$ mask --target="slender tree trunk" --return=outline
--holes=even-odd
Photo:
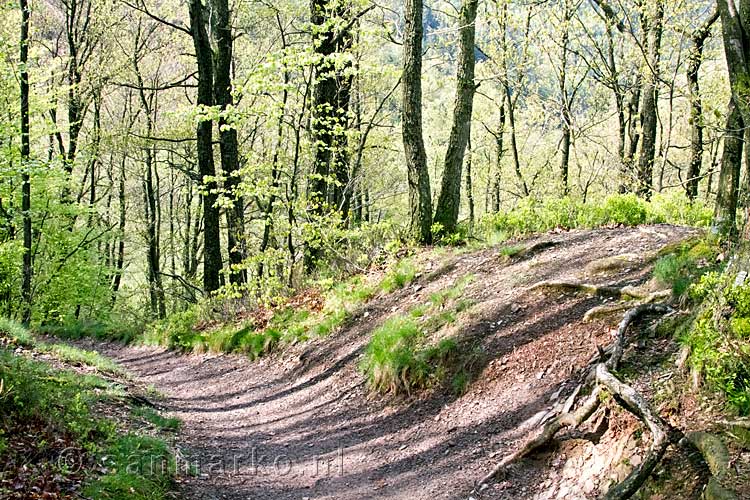
[[[505,99],[503,98],[500,106],[499,115],[499,124],[498,129],[494,136],[496,144],[495,165],[495,173],[493,183],[493,193],[492,197],[493,209],[494,212],[499,212],[501,203],[502,164],[502,160],[504,153],[504,140],[506,116],[505,105]]]
[[[410,218],[410,233],[420,244],[431,244],[432,206],[430,182],[423,136],[422,117],[422,90],[421,83],[423,24],[422,18],[423,10],[422,0],[406,0],[405,7],[403,92],[402,101],[402,131],[408,178]],[[367,214],[366,218],[369,222],[369,199],[366,199]],[[366,191],[366,198],[370,195]]]
[[[571,101],[568,91],[567,79],[568,57],[570,38],[569,26],[575,12],[572,5],[566,0],[563,21],[563,32],[561,44],[561,65],[558,84],[559,84],[561,110],[561,156],[560,165],[563,196],[569,195],[569,171],[570,155],[572,132],[572,122]]]
[[[571,146],[571,125],[572,117],[568,106],[566,104],[562,110],[563,118],[561,148],[561,178],[563,190],[563,196],[567,196],[569,193],[569,162]]]
[[[699,81],[699,72],[702,61],[704,44],[710,33],[712,25],[718,19],[719,13],[717,8],[711,15],[692,35],[691,39],[692,43],[688,58],[687,75],[690,105],[691,143],[691,155],[685,187],[688,198],[692,203],[697,197],[703,157],[703,132],[704,128],[702,102],[700,94]]]
[[[644,84],[644,91],[641,109],[642,139],[638,167],[638,194],[644,198],[649,199],[653,190],[653,170],[656,153],[656,140],[658,124],[657,115],[658,111],[659,71],[660,61],[661,41],[663,28],[664,6],[663,0],[655,0],[652,7],[648,6],[644,8],[654,8],[653,12],[647,14],[649,18],[648,25],[648,67]]]
[[[31,186],[29,169],[30,165],[30,131],[29,108],[29,84],[28,65],[30,10],[27,0],[20,0],[20,7],[22,14],[22,19],[20,41],[20,89],[21,141],[22,196],[23,230],[23,243],[22,298],[23,302],[22,321],[26,324],[30,323],[32,308],[31,286],[33,270],[32,265],[32,236],[31,213]]]
[[[442,230],[447,234],[455,232],[460,208],[461,174],[464,159],[464,155],[470,134],[474,92],[476,87],[474,79],[475,61],[475,23],[478,5],[478,0],[463,0],[459,20],[460,31],[456,97],[454,108],[452,126],[445,161],[440,194],[436,207],[434,221],[442,225]]]
[[[198,165],[205,192],[202,197],[203,202],[204,243],[203,254],[203,288],[205,293],[213,292],[221,286],[220,274],[222,266],[220,239],[220,211],[216,204],[218,197],[216,193],[217,187],[213,153],[213,141],[212,120],[203,118],[196,127]],[[206,28],[207,20],[201,0],[190,0],[189,6],[190,20],[190,29],[195,47],[198,70],[198,81],[197,104],[201,106],[213,106],[213,66],[210,40]]]
[[[736,232],[736,212],[738,200],[739,181],[742,161],[743,137],[743,122],[740,110],[732,97],[729,106],[726,129],[724,139],[724,148],[722,157],[712,229],[716,233],[727,236],[732,235]]]
[[[119,240],[117,250],[117,256],[115,262],[114,276],[112,286],[112,304],[114,305],[121,283],[124,266],[125,248],[126,212],[125,172],[126,158],[123,154],[120,165],[118,192],[119,208],[118,235]]]
[[[505,95],[508,105],[508,117],[510,128],[510,137],[512,157],[513,157],[514,171],[519,182],[524,197],[528,197],[530,193],[528,186],[522,174],[517,142],[517,136],[515,116],[515,104],[510,94],[510,88],[506,86],[505,91]]]
[[[272,160],[271,183],[271,188],[267,204],[264,209],[263,226],[263,233],[259,250],[262,255],[269,247],[273,225],[273,214],[280,184],[281,169],[279,164],[280,154],[283,146],[284,134],[284,120],[286,116],[288,99],[289,95],[288,86],[290,79],[290,74],[288,68],[284,67],[282,74],[282,81],[283,87],[281,108],[276,127],[276,141]],[[286,49],[286,38],[283,26],[279,18],[277,17],[278,24],[281,34],[282,46],[282,50]],[[264,263],[262,259],[258,264],[257,271],[257,279],[261,281],[264,271]]]
[[[226,109],[233,105],[231,74],[233,51],[233,34],[228,0],[212,0],[213,32],[216,48],[214,62],[214,88],[215,104],[219,106],[222,113],[218,119],[221,166],[225,177],[224,186],[227,195],[231,201],[230,206],[226,208],[228,257],[230,266],[229,275],[230,284],[241,285],[247,283],[247,271],[243,264],[247,254],[246,245],[243,196],[239,193],[240,173],[237,131],[225,115]]]
[[[472,175],[472,155],[471,140],[470,137],[467,143],[466,158],[466,183],[465,187],[469,211],[469,221],[470,227],[473,227],[475,220],[475,203],[473,194]]]

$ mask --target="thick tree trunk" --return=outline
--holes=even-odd
[[[422,0],[406,0],[405,7],[403,92],[402,101],[402,131],[408,179],[410,218],[410,232],[420,244],[430,244],[432,240],[431,226],[432,222],[432,206],[430,182],[423,136],[422,117],[422,90],[421,83],[423,27],[422,16],[423,7]]]
[[[750,0],[718,0],[718,8],[722,22],[722,28],[725,53],[729,74],[729,78],[734,101],[740,112],[744,123],[750,123]],[[750,164],[750,148],[746,148],[746,162]]]
[[[693,202],[697,197],[703,157],[703,128],[704,130],[702,103],[699,85],[699,72],[702,61],[704,44],[710,33],[711,27],[718,18],[719,14],[717,9],[711,15],[692,35],[692,43],[688,59],[687,76],[690,104],[691,146],[691,157],[685,186],[687,198]]]
[[[716,233],[727,236],[734,234],[736,230],[736,213],[738,198],[739,181],[742,161],[743,135],[743,120],[738,107],[732,97],[729,106],[726,129],[724,139],[724,148],[722,158],[712,229]]]
[[[653,169],[656,153],[656,140],[658,125],[658,109],[659,73],[661,42],[663,27],[664,7],[663,0],[657,0],[652,4],[653,12],[645,14],[648,18],[648,66],[644,83],[641,111],[642,139],[638,167],[638,194],[646,199],[650,198],[653,188]]]
[[[199,123],[196,130],[198,165],[205,192],[203,196],[204,233],[203,286],[204,292],[209,293],[215,291],[221,286],[220,273],[222,266],[220,239],[220,212],[217,206],[217,187],[213,153],[213,141],[212,120],[203,119]],[[197,104],[201,106],[213,106],[213,68],[211,46],[206,27],[206,16],[201,0],[190,0],[189,6],[190,20],[190,28],[196,53],[198,72],[198,81]]]
[[[30,322],[32,307],[31,286],[33,270],[32,265],[32,237],[31,214],[31,187],[29,170],[30,166],[30,130],[29,107],[29,86],[28,63],[30,12],[27,0],[20,0],[20,7],[22,14],[22,18],[20,42],[20,79],[21,151],[22,181],[23,244],[22,295],[23,304],[22,321],[26,324]]]
[[[317,59],[314,67],[315,79],[312,107],[313,118],[311,123],[315,154],[314,159],[313,177],[310,182],[309,195],[314,213],[322,214],[329,210],[340,211],[345,219],[348,215],[345,211],[344,192],[348,185],[349,155],[344,132],[348,127],[348,113],[352,87],[351,63],[340,64],[335,61],[336,54],[345,52],[351,48],[353,38],[349,28],[339,31],[330,26],[332,17],[343,21],[348,15],[348,7],[342,2],[333,2],[329,0],[311,0],[311,21],[316,30],[312,39]]]
[[[465,151],[470,135],[473,101],[476,85],[474,81],[475,59],[475,23],[478,5],[478,0],[463,0],[459,20],[460,31],[456,97],[454,108],[452,127],[446,154],[440,194],[435,211],[434,222],[441,224],[442,230],[447,234],[455,232],[460,208],[461,174]]]
[[[226,208],[228,257],[230,266],[229,277],[230,284],[242,285],[247,282],[247,271],[243,265],[247,253],[246,248],[244,206],[243,196],[238,192],[240,180],[239,152],[237,132],[225,115],[225,111],[233,104],[231,74],[233,51],[233,35],[228,0],[212,0],[213,32],[216,48],[214,62],[214,89],[215,104],[219,106],[222,113],[218,119],[221,166],[225,177],[224,187],[226,194],[231,200],[230,206]]]

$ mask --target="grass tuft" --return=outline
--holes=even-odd
[[[445,338],[434,344],[428,344],[428,335],[456,321],[458,315],[469,307],[471,302],[462,298],[466,286],[474,279],[472,275],[458,280],[453,286],[432,294],[428,302],[413,308],[407,313],[390,319],[374,331],[363,356],[360,367],[372,389],[382,393],[399,394],[410,394],[415,390],[423,389],[451,378],[451,385],[456,393],[463,393],[471,380],[470,366],[478,358],[478,351],[465,349],[455,338]]]

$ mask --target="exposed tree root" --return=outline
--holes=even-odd
[[[621,298],[648,299],[651,293],[638,287],[628,286],[621,287],[606,285],[597,285],[585,283],[558,281],[542,281],[528,288],[528,291],[533,291],[545,289],[564,291],[582,292],[588,294],[602,297],[619,299]]]
[[[534,432],[518,450],[504,457],[496,467],[481,480],[479,484],[487,483],[502,471],[510,464],[519,459],[548,444],[561,429],[569,427],[576,427],[589,418],[599,406],[600,402],[599,395],[600,391],[598,386],[580,407],[576,411],[564,413],[549,421]]]
[[[592,320],[630,309],[635,306],[642,304],[649,304],[659,300],[663,300],[669,298],[672,292],[668,290],[660,290],[650,294],[639,302],[635,304],[632,302],[627,302],[615,304],[608,304],[595,307],[586,312],[583,318],[584,323]]]
[[[564,406],[556,405],[560,414],[545,423],[542,417],[540,427],[533,431],[518,450],[504,457],[478,484],[482,485],[490,481],[512,463],[549,443],[561,429],[569,427],[576,428],[592,416],[600,404],[600,393],[605,390],[612,395],[615,401],[644,422],[652,436],[652,443],[647,455],[641,464],[627,477],[621,482],[615,485],[606,493],[605,498],[615,500],[630,498],[644,483],[661,460],[670,443],[677,442],[683,437],[681,432],[670,427],[635,389],[621,381],[611,373],[610,369],[616,369],[622,358],[626,343],[626,333],[631,324],[645,314],[665,314],[672,310],[669,306],[662,304],[641,303],[627,311],[619,325],[616,340],[606,351],[600,347],[598,356],[593,360],[585,384],[594,384],[590,396],[574,411],[570,412],[580,385]],[[544,282],[531,288],[539,288],[550,284]],[[572,284],[561,284],[565,287]]]
[[[604,387],[622,406],[642,420],[649,429],[652,435],[652,443],[648,453],[641,464],[633,470],[629,476],[614,486],[606,493],[605,498],[609,500],[619,500],[629,498],[638,491],[660,461],[670,443],[668,426],[657,413],[653,411],[643,397],[629,385],[623,383],[612,374],[604,363],[600,363],[597,367],[596,374],[596,379],[599,386]]]
[[[625,344],[625,334],[630,325],[641,316],[645,314],[665,314],[673,310],[672,308],[664,304],[641,304],[629,310],[624,316],[618,327],[617,337],[606,365],[612,369],[617,369],[620,361],[624,352]]]
[[[509,261],[514,261],[523,260],[532,257],[542,251],[559,245],[562,242],[553,240],[546,240],[537,242],[527,247],[522,248],[513,255],[504,257]]]

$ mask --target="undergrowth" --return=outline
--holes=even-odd
[[[734,286],[733,277],[716,272],[711,272],[704,275],[697,284],[691,286],[688,293],[693,301],[701,304],[692,322],[678,333],[679,340],[691,349],[690,363],[705,379],[709,387],[724,394],[728,402],[742,415],[750,415],[750,286],[746,285]]]
[[[479,233],[486,239],[495,241],[558,229],[592,228],[613,225],[633,226],[643,224],[668,223],[692,226],[707,226],[711,220],[712,212],[708,207],[697,202],[690,204],[681,196],[655,195],[652,201],[646,201],[633,194],[615,194],[607,197],[600,202],[583,202],[569,197],[561,198],[552,198],[541,201],[525,198],[512,210],[489,215],[483,219],[479,225]]]
[[[679,298],[685,295],[691,284],[695,283],[705,274],[719,268],[717,258],[722,251],[718,240],[711,238],[703,238],[703,239],[688,241],[676,247],[671,251],[661,256],[655,263],[653,274],[656,281],[671,288],[674,296]]]
[[[0,450],[5,464],[0,474],[0,498],[25,498],[46,492],[45,487],[53,477],[56,484],[73,489],[83,481],[83,493],[86,498],[129,499],[161,499],[171,490],[174,461],[166,443],[158,438],[129,433],[120,435],[113,421],[94,412],[93,408],[103,402],[123,400],[126,395],[123,387],[98,377],[55,368],[46,363],[13,353],[19,347],[37,350],[50,347],[37,340],[24,328],[4,318],[0,322],[1,345],[0,350]],[[102,359],[93,358],[90,352],[52,346],[68,361],[102,366]],[[140,463],[159,464],[165,466],[146,470]],[[147,418],[161,422],[155,414]],[[166,426],[176,425],[170,421],[164,420]],[[13,489],[5,489],[7,484],[13,484]]]
[[[456,393],[464,392],[471,379],[471,369],[480,354],[476,350],[463,347],[457,339],[448,337],[431,344],[430,336],[445,326],[455,323],[459,314],[471,306],[471,302],[462,298],[465,288],[472,280],[473,276],[465,276],[450,287],[432,294],[426,303],[412,308],[408,313],[391,318],[374,331],[365,351],[360,367],[372,389],[383,393],[398,394],[407,394],[450,379],[450,385]]]

